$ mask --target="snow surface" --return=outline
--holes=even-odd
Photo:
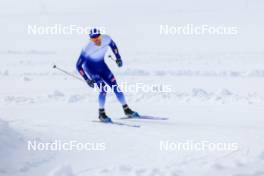
[[[264,175],[264,107],[264,76],[263,23],[263,1],[248,1],[248,4],[237,0],[229,1],[185,1],[140,1],[126,2],[122,1],[90,2],[80,0],[74,1],[37,1],[28,0],[19,2],[4,1],[0,8],[1,40],[4,41],[0,49],[0,83],[0,175],[7,176],[120,176],[179,176],[204,175],[260,176]],[[27,36],[27,24],[41,24],[55,24],[104,25],[111,36],[116,40],[124,61],[124,68],[119,68],[110,60],[106,60],[119,82],[169,85],[174,88],[172,92],[126,92],[126,98],[132,108],[144,115],[169,118],[165,121],[151,120],[119,120],[123,115],[121,108],[112,92],[107,96],[106,112],[115,121],[142,126],[138,128],[102,124],[91,122],[97,119],[97,93],[88,88],[85,84],[53,69],[53,63],[76,74],[75,65],[81,47],[88,39],[84,35],[60,36]],[[233,37],[187,36],[159,36],[159,25],[164,23],[175,24],[197,23],[237,25],[241,28],[240,35]],[[105,142],[106,151],[28,151],[27,142],[31,140],[42,142],[51,142],[55,140],[87,142]],[[201,141],[238,143],[239,149],[235,151],[160,151],[160,141],[190,141]],[[11,3],[16,3],[16,8]],[[102,10],[97,13],[97,8]]]

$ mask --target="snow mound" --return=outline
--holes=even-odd
[[[75,176],[73,173],[72,169],[70,165],[65,165],[67,164],[60,166],[50,172],[47,176]]]
[[[48,95],[49,98],[54,99],[61,98],[65,96],[64,93],[60,92],[62,91],[56,90],[54,92]]]
[[[17,149],[19,145],[23,142],[23,138],[14,130],[9,126],[8,122],[4,121],[0,119],[0,148],[1,148],[0,152],[1,158],[5,157],[11,151]]]
[[[185,69],[179,69],[175,70],[169,69],[165,71],[163,70],[157,70],[153,71],[144,69],[127,69],[127,70],[121,73],[121,75],[132,76],[167,76],[186,77],[211,77],[230,78],[237,78],[244,77],[248,78],[255,77],[263,78],[264,76],[264,70],[259,69],[249,70],[216,70],[218,71],[212,70],[205,70]]]
[[[81,101],[81,100],[85,98],[80,95],[73,95],[69,97],[68,100],[69,103],[73,103]]]
[[[16,169],[14,165],[9,163],[14,163],[13,159],[15,159],[11,156],[14,156],[17,151],[19,151],[23,145],[24,141],[21,135],[10,127],[8,123],[9,122],[4,121],[0,119],[0,157],[0,173],[3,173],[8,174],[8,173],[13,171]]]
[[[174,90],[171,92],[146,92],[130,93],[126,93],[127,98],[136,102],[155,101],[165,101],[172,100],[176,103],[190,103],[227,104],[253,104],[260,105],[264,104],[264,97],[260,93],[256,92],[247,92],[241,93],[234,91],[232,91],[226,88],[214,90],[214,91],[202,88],[193,88],[190,90]],[[88,100],[96,101],[97,94],[90,96],[86,93],[80,94],[75,94],[72,92],[65,94],[60,91],[56,90],[51,93],[46,95],[38,96],[40,95],[20,96],[8,95],[0,97],[0,101],[4,104],[33,104],[40,103],[42,104],[55,102],[66,103],[79,103],[84,102]],[[109,94],[109,101],[116,101],[114,94]]]
[[[30,78],[25,76],[21,79],[26,82],[33,80]]]
[[[204,90],[203,89],[195,88],[193,89],[192,90],[192,97],[204,100],[210,99],[210,94]]]
[[[21,96],[8,96],[4,97],[3,101],[8,104],[10,103],[19,104],[29,104],[34,102],[34,98]]]
[[[9,76],[9,71],[7,70],[6,69],[3,73],[4,76]]]
[[[10,176],[21,175],[28,175],[27,173],[31,170],[35,168],[39,167],[44,164],[51,161],[54,157],[54,153],[46,152],[41,151],[41,152],[36,151],[32,152],[28,150],[27,145],[27,139],[20,133],[16,130],[11,127],[9,123],[5,121],[0,119],[0,164],[0,175],[2,174]]]

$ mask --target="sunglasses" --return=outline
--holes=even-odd
[[[90,39],[94,42],[95,42],[101,39],[101,36],[97,36],[99,37],[92,38]]]

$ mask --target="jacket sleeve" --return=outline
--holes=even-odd
[[[76,67],[81,76],[85,79],[83,80],[88,80],[88,77],[85,72],[82,66],[84,61],[84,59],[82,55],[81,54],[76,64]]]
[[[114,41],[111,39],[111,41],[109,45],[115,55],[116,59],[117,59],[121,60],[121,56],[120,55],[117,47]]]

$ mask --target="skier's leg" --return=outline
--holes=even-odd
[[[100,82],[102,83],[97,84],[99,88],[100,92],[99,93],[98,99],[99,103],[99,119],[103,122],[111,122],[111,119],[106,115],[104,105],[105,107],[105,103],[107,91],[106,88],[107,88],[105,83],[104,82]]]
[[[110,71],[108,67],[105,70],[103,75],[102,76],[102,77],[104,80],[111,88],[114,92],[117,98],[122,105],[125,115],[127,115],[129,117],[139,117],[139,115],[138,113],[131,110],[127,104],[125,97],[123,93],[119,87],[114,76],[111,71]]]
[[[99,75],[92,75],[92,78],[96,83],[99,89],[99,94],[98,98],[99,106],[99,120],[103,122],[111,122],[111,119],[106,115],[104,107],[105,106],[106,94],[107,92],[106,87],[107,89],[106,85],[102,79]]]
[[[99,109],[104,109],[106,98],[107,91],[106,89],[106,85],[103,81],[102,83],[97,84],[99,88],[99,94],[98,99],[99,105]]]
[[[123,106],[127,104],[126,99],[125,101],[125,97],[122,91],[119,87],[114,76],[110,70],[109,69],[107,76],[103,76],[104,81],[108,84],[115,94],[118,100],[121,104]]]
[[[113,88],[113,90],[117,98],[122,105],[123,106],[127,104],[126,99],[125,101],[125,97],[123,93],[119,87],[118,87],[117,83],[115,83],[111,86],[115,86]]]
[[[125,115],[127,115],[127,116],[132,118],[133,117],[139,117],[139,114],[136,112],[131,110],[127,104],[125,100],[125,97],[123,93],[119,87],[114,77],[111,80],[110,86],[111,85],[114,92],[115,92],[116,96],[122,105]]]
[[[106,85],[103,80],[99,73],[100,73],[98,69],[99,67],[94,66],[93,67],[94,63],[86,63],[85,68],[86,71],[89,75],[92,80],[94,80],[97,85],[99,89],[99,94],[98,98],[99,106],[99,120],[103,122],[111,122],[111,119],[106,115],[104,107],[105,106],[106,94],[107,92],[105,88]]]
[[[106,93],[107,93],[105,88],[105,84],[103,80],[99,75],[99,74],[94,71],[95,72],[91,72],[91,68],[90,70],[87,69],[86,71],[89,75],[92,80],[96,82],[94,83],[96,83],[99,90],[98,103],[99,101],[99,109],[104,109],[106,97]]]

